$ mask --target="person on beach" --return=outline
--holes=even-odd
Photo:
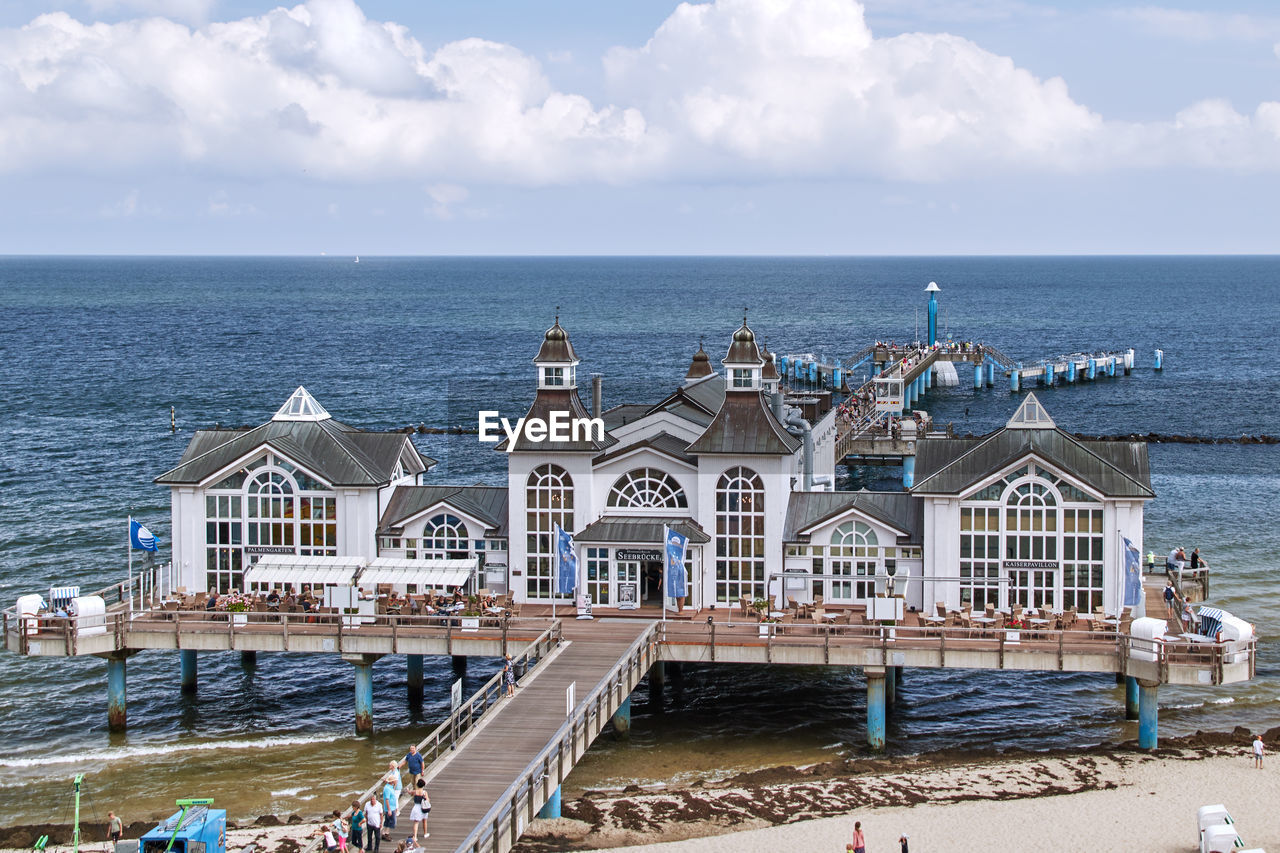
[[[413,794],[413,804],[411,813],[412,837],[413,842],[416,846],[419,828],[421,828],[424,840],[430,837],[427,824],[431,806],[424,779],[418,779]]]
[[[331,826],[324,826],[318,833],[322,841],[322,845],[327,853],[337,853],[339,848]]]
[[[1167,610],[1167,618],[1175,618],[1175,592],[1171,578],[1166,584],[1163,595]]]
[[[861,829],[861,823],[859,821],[855,823],[851,843],[847,845],[846,849],[847,853],[866,853],[865,838]]]
[[[374,796],[369,799],[364,808],[364,813],[366,829],[366,839],[365,850],[369,853],[379,853],[383,818],[383,808],[379,797]]]
[[[1254,762],[1255,769],[1263,769],[1264,745],[1262,739],[1261,734],[1255,734],[1252,746],[1252,751]]]
[[[347,849],[347,844],[348,828],[346,823],[340,815],[333,820],[332,828],[339,852],[340,853],[346,853]]]
[[[121,819],[112,812],[108,811],[108,836],[110,841],[113,845],[119,842],[122,836],[123,828]]]
[[[351,846],[358,850],[363,849],[365,825],[364,812],[358,801],[353,801],[351,807],[351,816],[349,824],[349,834]]]
[[[908,837],[905,833],[900,835],[899,841],[901,853],[909,853]]]

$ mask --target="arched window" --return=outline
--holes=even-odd
[[[557,523],[564,529],[572,531],[574,491],[571,477],[565,469],[553,464],[545,464],[533,470],[528,477],[526,491],[527,529],[526,551],[527,555],[526,574],[528,597],[535,599],[551,599],[554,593],[554,527]]]
[[[742,597],[752,600],[765,597],[765,545],[764,486],[759,474],[744,466],[728,469],[719,479],[716,490],[716,594],[718,603],[735,603]]]
[[[645,467],[630,471],[617,479],[608,497],[607,506],[617,508],[688,508],[687,496],[677,482],[668,473],[656,468]]]
[[[293,480],[285,474],[270,469],[256,475],[247,485],[247,543],[250,548],[287,547],[292,548],[295,544],[295,514],[294,498],[295,488]]]
[[[442,513],[431,517],[425,524],[422,546],[426,558],[465,559],[470,556],[468,533],[465,523],[454,515]]]
[[[838,526],[831,535],[829,554],[831,575],[849,577],[851,580],[832,580],[830,594],[832,599],[863,599],[875,597],[875,578],[879,556],[879,546],[877,534],[867,525],[859,521],[849,521]]]
[[[1055,606],[1055,591],[1059,569],[1059,498],[1053,486],[1041,479],[1027,479],[1011,485],[1005,494],[1004,557],[1010,582],[1009,603],[1028,607]]]

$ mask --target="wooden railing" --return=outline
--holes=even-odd
[[[503,672],[499,671],[416,746],[424,761],[423,774],[429,775],[435,762],[458,748],[475,730],[477,726],[500,702],[505,694]],[[512,665],[527,678],[563,641],[562,623],[558,619],[535,640],[512,658]],[[386,773],[384,770],[377,782],[354,799],[362,805],[373,797],[379,796]],[[311,853],[320,849],[320,841],[317,837],[304,849],[304,853]],[[341,811],[343,820],[349,820],[353,809],[348,806]],[[399,805],[403,805],[410,794],[403,794]],[[405,760],[401,757],[396,766],[405,766]]]
[[[550,741],[526,767],[489,810],[469,836],[456,849],[455,853],[502,853],[514,845],[541,805],[547,801],[551,792],[566,776],[656,658],[656,622],[636,639],[619,661],[585,699],[581,701]]]

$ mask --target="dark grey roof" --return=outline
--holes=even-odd
[[[844,512],[855,509],[891,527],[906,533],[903,544],[921,544],[923,537],[923,500],[905,492],[881,492],[859,491],[855,492],[795,492],[791,494],[783,534],[784,542],[806,541],[808,536],[799,532],[836,517]]]
[[[762,365],[763,359],[753,331],[748,327],[744,318],[743,326],[735,331],[730,347],[722,363],[726,365],[734,364],[751,365]]]
[[[714,419],[698,439],[688,446],[691,454],[748,454],[789,455],[801,446],[801,441],[788,433],[774,415],[761,391],[736,391],[725,394],[724,400]]]
[[[570,363],[577,362],[578,360],[566,331],[559,325],[558,318],[552,327],[547,330],[534,362]]]
[[[538,390],[526,418],[539,418],[550,423],[552,412],[568,412],[571,419],[589,419],[590,415],[581,402],[576,389],[543,389]],[[607,433],[607,428],[602,441],[589,436],[573,440],[571,432],[568,441],[553,441],[549,439],[538,442],[530,441],[522,430],[517,439],[515,451],[553,452],[572,451],[598,452],[614,444],[618,441]],[[506,451],[508,441],[504,440],[496,446],[499,451]]]
[[[652,407],[647,404],[620,404],[601,413],[607,431],[611,431],[617,427],[634,422],[649,412]]]
[[[643,448],[649,448],[692,465],[697,465],[696,459],[687,452],[688,441],[665,432],[661,432],[653,436],[627,444],[620,443],[593,459],[593,465],[599,465],[626,453]]]
[[[725,378],[715,372],[706,377],[686,383],[648,410],[650,414],[664,411],[703,427],[709,425],[724,401],[726,390]]]
[[[576,543],[619,543],[643,545],[650,545],[659,549],[664,541],[663,526],[668,526],[687,537],[691,543],[708,543],[711,537],[693,520],[686,518],[655,518],[604,516],[590,524],[573,537]]]
[[[960,439],[928,438],[918,441],[916,447],[916,484],[912,490],[916,494],[963,494],[987,477],[1028,456],[1034,456],[1107,497],[1151,498],[1155,496],[1151,486],[1147,447],[1144,442],[1104,439],[1079,439],[1057,427],[1032,429],[1006,427],[982,437]]]
[[[417,474],[426,470],[436,461],[420,455],[406,434],[362,431],[329,418],[317,421],[273,420],[249,430],[199,430],[193,436],[177,466],[156,478],[155,482],[162,485],[199,484],[236,461],[268,445],[333,486],[380,486],[390,482],[399,460],[403,458],[408,473]]]
[[[461,512],[489,524],[488,535],[504,537],[508,535],[508,489],[504,487],[486,486],[415,485],[396,487],[380,521],[379,532],[394,535],[398,534],[407,520],[437,504],[443,502]]]

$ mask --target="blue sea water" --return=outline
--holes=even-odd
[[[341,258],[1,258],[0,281],[0,604],[59,583],[102,586],[124,575],[125,516],[132,513],[168,542],[168,494],[151,480],[174,463],[195,428],[260,423],[301,383],[338,419],[373,430],[413,425],[474,426],[478,408],[520,415],[533,394],[532,356],[558,309],[582,362],[579,374],[603,373],[605,404],[655,401],[680,382],[700,338],[717,361],[744,309],[771,349],[849,356],[874,339],[912,340],[925,323],[924,284],[939,282],[943,333],[986,342],[1023,361],[1079,350],[1135,348],[1138,366],[1129,378],[1036,391],[1060,426],[1089,433],[1280,434],[1277,406],[1280,257],[819,258],[364,258]],[[388,658],[375,666],[377,738],[351,737],[350,669],[337,660],[267,654],[248,672],[234,655],[202,655],[200,692],[180,695],[175,654],[143,653],[129,663],[130,733],[106,735],[104,664],[95,660],[24,660],[0,654],[0,798],[6,823],[58,820],[70,776],[81,771],[105,809],[122,802],[149,814],[181,794],[218,796],[242,815],[318,811],[366,785],[376,760],[394,754],[446,713],[452,674],[447,659],[428,668],[428,701],[418,710],[405,701],[403,662]],[[1280,447],[1160,444],[1150,448],[1156,499],[1147,509],[1146,545],[1152,550],[1199,546],[1214,568],[1213,599],[1257,624],[1264,639],[1257,681],[1219,690],[1162,689],[1162,734],[1276,724],[1280,689],[1275,578]],[[667,778],[672,767],[708,770],[860,752],[863,714],[861,679],[846,669],[693,669],[659,709],[637,692],[632,744],[600,743],[580,771],[580,785]],[[1113,679],[1079,675],[912,671],[889,722],[891,748],[908,752],[1019,746],[1036,749],[1132,738]],[[1016,404],[1005,386],[974,392],[963,373],[959,387],[932,390],[921,404],[939,419],[981,433],[1004,423]],[[504,459],[473,436],[419,435],[413,440],[440,463],[435,482],[504,482]],[[466,676],[469,691],[492,672],[492,664],[474,662]],[[1167,353],[1164,372],[1149,369],[1157,346]],[[180,431],[169,433],[170,406]]]

